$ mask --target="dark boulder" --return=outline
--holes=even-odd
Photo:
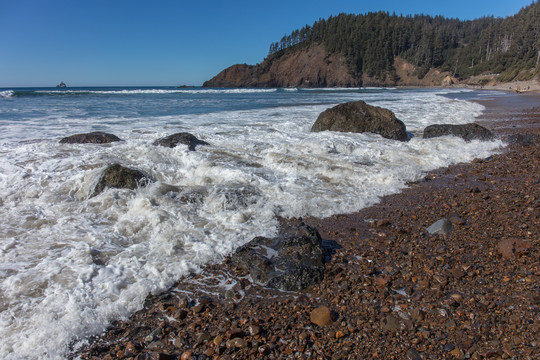
[[[530,146],[535,144],[535,143],[540,141],[540,137],[539,135],[531,134],[513,134],[507,138],[507,142],[512,145],[520,145],[524,147]]]
[[[362,101],[357,101],[338,105],[321,113],[311,129],[312,132],[328,131],[349,132],[358,133],[369,132],[378,134],[386,138],[403,141],[407,141],[407,136],[405,124],[396,118],[393,112],[387,109],[382,108],[369,105]]]
[[[487,129],[477,124],[471,123],[469,124],[456,125],[446,124],[437,124],[428,126],[424,129],[423,138],[430,138],[450,135],[453,136],[457,136],[462,138],[466,141],[470,141],[476,139],[485,141],[490,140],[494,138],[493,134]]]
[[[146,185],[151,181],[145,174],[138,170],[130,169],[117,164],[114,164],[109,166],[104,170],[100,179],[94,190],[93,196],[95,196],[102,192],[106,188],[117,188],[136,189],[137,187]]]
[[[324,263],[325,255],[321,237],[315,228],[302,224],[297,227],[289,229],[286,233],[275,238],[256,237],[252,241],[237,249],[236,253],[231,258],[232,264],[239,269],[250,274],[253,280],[269,287],[290,291],[301,290],[321,281],[324,276]]]
[[[89,143],[98,144],[109,143],[113,142],[122,141],[121,139],[116,136],[112,134],[101,132],[90,132],[92,133],[77,134],[67,137],[61,139],[59,143],[66,144],[76,144]]]
[[[190,151],[194,151],[197,145],[211,145],[204,141],[200,140],[190,133],[181,132],[165,137],[161,138],[155,141],[152,145],[168,147],[172,148],[176,147],[179,143],[182,144],[187,145]]]

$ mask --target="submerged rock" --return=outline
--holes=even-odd
[[[179,132],[181,133],[176,133],[172,135],[158,139],[152,144],[158,146],[162,146],[172,148],[176,147],[178,144],[182,144],[187,145],[190,151],[194,151],[197,145],[202,145],[211,145],[210,144],[197,138],[193,135],[189,133],[183,132]]]
[[[456,125],[448,124],[437,124],[428,126],[424,129],[423,138],[429,138],[445,136],[449,135],[453,136],[457,136],[462,138],[466,141],[471,141],[476,139],[485,141],[494,139],[494,135],[487,129],[477,124],[471,123],[469,124]]]
[[[349,132],[358,133],[369,132],[378,134],[386,138],[403,141],[407,141],[407,136],[405,124],[396,118],[393,112],[387,109],[382,108],[369,105],[362,101],[356,101],[338,105],[321,113],[311,129],[312,132],[328,131]]]
[[[90,133],[76,134],[68,137],[62,138],[59,143],[66,144],[77,144],[90,143],[97,144],[110,143],[112,142],[123,141],[115,135],[103,132],[92,132]]]
[[[100,179],[94,190],[93,196],[95,196],[102,192],[106,188],[117,188],[136,189],[137,187],[146,185],[151,181],[145,174],[140,171],[124,167],[118,164],[114,164],[109,166],[104,170]]]
[[[249,273],[254,281],[262,283],[269,287],[290,291],[301,290],[321,281],[324,276],[324,250],[321,237],[315,228],[302,224],[283,235],[273,238],[257,237],[247,244],[239,248],[231,258],[233,265],[242,270]]]

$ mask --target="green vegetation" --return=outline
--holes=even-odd
[[[313,44],[323,44],[329,53],[340,53],[346,57],[351,73],[358,76],[363,74],[383,80],[395,78],[394,57],[403,58],[417,67],[417,77],[422,78],[432,67],[448,72],[461,79],[488,72],[500,74],[499,80],[508,81],[519,78],[531,78],[538,73],[540,66],[540,4],[536,0],[515,15],[505,18],[484,17],[470,21],[466,21],[421,15],[405,16],[380,12],[358,15],[342,14],[325,19],[320,19],[311,26],[307,25],[301,29],[284,36],[281,40],[270,45],[269,55],[261,67],[267,66],[275,59],[290,51],[299,51]]]

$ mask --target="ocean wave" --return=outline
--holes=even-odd
[[[413,130],[419,131],[433,122],[463,123],[472,121],[484,108],[478,104],[443,96],[434,90],[388,91],[338,91],[333,92],[282,93],[268,101],[272,106],[245,108],[243,96],[198,96],[186,96],[200,107],[222,102],[220,110],[192,114],[179,111],[187,102],[177,101],[138,101],[137,96],[113,96],[117,101],[106,103],[98,96],[63,98],[48,97],[25,99],[24,104],[31,112],[4,126],[0,140],[0,218],[4,219],[0,232],[0,286],[0,358],[11,359],[62,358],[67,356],[69,345],[103,331],[114,320],[124,318],[143,306],[146,295],[166,290],[177,280],[208,262],[217,262],[255,236],[274,236],[278,226],[277,217],[327,216],[354,211],[377,202],[380,197],[400,190],[432,169],[491,155],[502,146],[501,142],[464,141],[454,137],[424,139],[418,136],[405,143],[392,141],[377,135],[308,131],[321,111],[338,103],[362,99],[374,105],[388,107]],[[149,174],[157,182],[136,190],[110,189],[93,198],[88,198],[105,165],[118,162]],[[126,140],[107,146],[61,146],[56,142],[60,135],[105,129]],[[80,88],[67,90],[48,90],[54,94],[66,95],[67,91],[144,91],[156,90],[183,93],[216,94],[281,91],[277,89],[239,89]],[[213,145],[190,151],[184,145],[172,149],[150,145],[156,139],[174,132],[188,130]],[[170,107],[166,115],[143,113],[147,102],[157,107],[167,103],[179,103],[178,107]],[[17,92],[13,101],[3,101],[2,105],[14,114],[20,113]],[[260,102],[268,96],[262,94],[251,99]],[[236,106],[223,106],[228,100]],[[159,95],[144,98],[165,98]]]
[[[278,91],[291,92],[296,92],[300,90],[297,88],[292,87],[288,87],[286,88],[279,88]]]
[[[365,89],[366,88],[354,87],[329,87],[325,88],[304,88],[300,89],[303,91],[356,91]]]
[[[7,90],[3,91],[0,91],[0,98],[10,98],[14,96],[15,96],[15,91],[11,90]]]
[[[35,91],[36,94],[51,95],[90,95],[94,94],[105,95],[131,95],[148,94],[152,95],[169,94],[238,94],[261,93],[269,93],[278,91],[274,88],[270,89],[240,88],[230,89],[211,89],[213,88],[205,89],[196,88],[192,89],[133,89],[111,90],[89,90],[85,89],[77,90],[39,90]]]

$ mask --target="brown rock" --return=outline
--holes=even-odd
[[[187,351],[183,352],[180,358],[182,360],[190,360],[192,356],[192,352],[190,351]]]
[[[213,341],[214,345],[218,346],[222,343],[224,339],[223,336],[219,335],[215,337]]]
[[[173,317],[178,320],[182,320],[186,318],[188,314],[186,310],[180,309],[182,310],[178,310],[174,313]]]
[[[390,280],[388,276],[378,276],[374,278],[375,285],[378,287],[384,287],[388,286]]]
[[[255,336],[260,334],[261,330],[260,326],[256,325],[250,325],[248,330],[251,336]]]
[[[451,270],[451,274],[455,277],[457,278],[461,278],[465,276],[465,272],[461,269],[459,268],[455,268]]]
[[[175,355],[166,353],[152,353],[150,359],[155,360],[172,360],[178,358]]]
[[[232,329],[227,332],[226,335],[228,339],[238,338],[242,338],[244,336],[244,332],[240,329],[237,328],[233,329]]]
[[[518,257],[527,253],[531,247],[531,244],[527,242],[520,239],[503,239],[498,243],[497,248],[499,252],[503,255],[503,257],[511,259],[511,258]]]
[[[390,314],[381,319],[381,327],[385,330],[389,331],[393,331],[400,330],[401,328],[401,324],[400,319]]]
[[[236,338],[228,340],[226,344],[227,348],[244,348],[248,347],[248,344],[246,340],[242,338]]]
[[[412,360],[422,360],[422,358],[418,351],[416,349],[412,348],[406,352],[406,355],[407,359]]]
[[[314,323],[319,326],[324,326],[328,325],[333,322],[333,318],[331,310],[328,307],[324,306],[320,306],[312,311],[310,315],[310,319],[312,323]]]
[[[480,355],[485,358],[490,358],[500,356],[502,353],[502,351],[498,349],[487,349],[481,352],[480,351]]]
[[[425,315],[426,315],[425,311],[418,309],[411,309],[410,312],[412,318],[417,321],[422,321],[425,319]]]
[[[199,343],[199,344],[208,342],[213,339],[212,338],[210,334],[205,332],[203,332],[199,334],[197,338],[197,343]]]
[[[205,306],[201,304],[197,304],[199,305],[196,305],[191,308],[192,312],[196,314],[200,313],[204,310]]]

